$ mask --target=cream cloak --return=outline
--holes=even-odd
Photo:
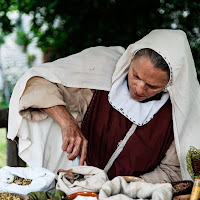
[[[109,91],[113,82],[128,69],[132,58],[136,51],[143,48],[150,48],[162,55],[167,62],[171,69],[172,83],[166,88],[169,92],[172,105],[174,133],[176,148],[181,167],[181,171],[183,179],[191,179],[187,171],[186,162],[186,155],[191,145],[200,149],[200,135],[197,130],[200,130],[200,92],[199,84],[196,77],[196,72],[193,59],[186,35],[183,31],[177,30],[154,30],[137,42],[129,46],[126,51],[121,47],[95,47],[87,49],[77,54],[49,63],[43,64],[38,67],[30,68],[18,82],[15,87],[10,102],[9,117],[8,138],[13,140],[17,135],[19,138],[19,156],[30,166],[42,166],[55,172],[58,166],[66,169],[71,167],[72,163],[66,159],[66,153],[61,151],[60,145],[62,140],[59,126],[51,118],[38,122],[29,121],[19,116],[19,101],[28,80],[34,76],[40,76],[45,78],[52,82],[59,83],[68,87],[72,87],[98,89]],[[57,140],[55,144],[55,136]]]

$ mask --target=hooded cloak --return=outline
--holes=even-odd
[[[113,83],[128,69],[134,54],[140,49],[147,48],[152,49],[161,55],[169,65],[171,73],[171,82],[167,87],[170,97],[172,105],[173,124],[174,130],[174,135],[177,153],[180,163],[181,171],[183,179],[191,179],[187,171],[186,162],[186,155],[191,145],[200,150],[200,145],[199,141],[200,137],[198,130],[200,130],[200,94],[194,62],[188,41],[185,33],[180,30],[154,30],[137,42],[129,46],[126,51],[121,47],[93,47],[85,50],[77,54],[32,68],[25,73],[15,86],[10,103],[8,133],[8,138],[13,140],[17,135],[19,138],[19,156],[30,166],[42,166],[54,171],[59,168],[69,168],[73,165],[66,157],[66,152],[62,152],[60,145],[62,142],[61,134],[54,132],[60,132],[60,127],[50,118],[37,122],[29,121],[21,117],[19,113],[19,101],[27,82],[31,77],[38,76],[42,77],[52,82],[61,84],[67,87],[88,88],[109,91]],[[55,133],[58,141],[59,142],[55,143]],[[49,144],[54,142],[54,147]]]

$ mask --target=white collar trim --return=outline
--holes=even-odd
[[[133,99],[130,95],[128,88],[126,77],[128,73],[129,72],[126,72],[119,78],[114,82],[108,95],[108,100],[112,107],[118,111],[132,122],[139,126],[141,126],[149,122],[159,110],[167,101],[169,97],[169,93],[163,93],[163,94],[160,100],[154,100],[143,103],[140,102]]]

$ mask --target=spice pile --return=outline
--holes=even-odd
[[[11,184],[12,183],[14,183],[20,185],[27,185],[31,184],[32,180],[31,179],[27,179],[16,176],[14,176],[14,178],[13,182],[7,182]]]
[[[182,181],[174,182],[172,183],[173,189],[173,194],[174,196],[186,194],[190,194],[192,190],[193,182],[188,180],[189,181],[184,180],[186,181]]]
[[[20,200],[22,199],[17,196],[13,194],[6,192],[2,193],[0,193],[0,200]]]

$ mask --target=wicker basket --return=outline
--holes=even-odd
[[[194,182],[196,176],[199,176],[200,174],[200,150],[195,148],[191,146],[188,152],[186,157],[187,167],[188,172],[192,178]]]
[[[196,158],[192,158],[192,167],[194,172],[194,176],[199,176],[200,174],[200,160],[199,160]]]
[[[172,182],[173,190],[173,197],[180,195],[192,194],[191,193],[193,185],[193,182],[190,180],[186,180],[182,181]]]

